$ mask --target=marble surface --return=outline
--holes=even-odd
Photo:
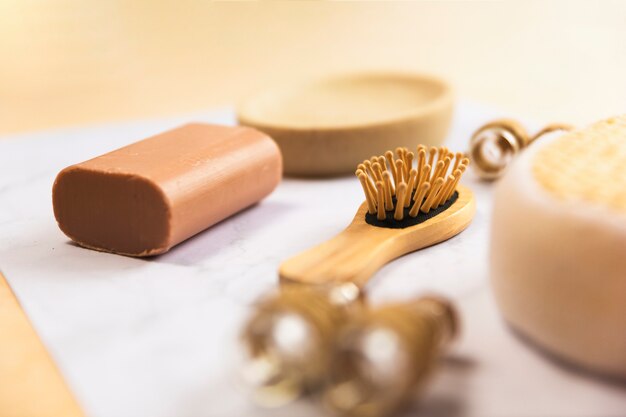
[[[233,113],[226,110],[184,117],[43,132],[0,139],[0,267],[87,414],[92,417],[307,416],[318,416],[320,411],[304,401],[279,410],[265,410],[255,407],[239,377],[241,354],[238,339],[240,328],[255,300],[276,285],[278,264],[283,260],[338,233],[348,224],[362,199],[359,183],[354,177],[326,180],[285,180],[272,195],[259,204],[202,233],[162,256],[146,261],[82,249],[69,242],[56,226],[51,208],[51,187],[55,174],[64,167],[190,120],[233,123]],[[374,302],[404,299],[426,291],[447,294],[459,304],[464,325],[461,337],[411,415],[446,416],[623,416],[626,412],[626,387],[591,377],[547,358],[511,332],[501,321],[488,289],[487,264],[491,188],[469,175],[463,181],[475,191],[479,207],[474,222],[464,233],[444,243],[406,256],[381,269],[367,289]],[[452,149],[464,149],[470,133],[483,122],[501,114],[465,101],[458,108],[448,142]],[[338,202],[331,209],[327,201]]]

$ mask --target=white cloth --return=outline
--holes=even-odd
[[[319,416],[319,410],[302,401],[281,410],[256,409],[237,375],[241,358],[238,339],[241,324],[250,310],[251,303],[276,285],[278,264],[285,259],[335,235],[349,223],[364,197],[356,178],[321,180],[285,180],[270,197],[257,205],[217,225],[159,257],[147,260],[96,252],[72,245],[56,226],[51,207],[51,187],[56,173],[62,168],[191,120],[230,124],[235,121],[230,110],[173,119],[58,130],[0,139],[0,267],[87,414],[92,417]],[[594,379],[552,362],[512,334],[501,321],[488,290],[487,265],[491,186],[479,183],[468,173],[463,182],[475,191],[479,211],[469,229],[449,241],[406,256],[381,269],[367,288],[373,301],[405,299],[425,291],[445,293],[459,303],[463,321],[462,337],[420,400],[417,415],[455,415],[489,417],[526,416],[623,416],[626,411],[625,388]],[[458,108],[448,143],[452,150],[466,150],[469,134],[483,122],[502,115],[465,101]],[[323,202],[336,201],[332,208]]]

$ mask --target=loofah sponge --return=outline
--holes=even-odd
[[[595,123],[590,127],[555,138],[539,141],[518,158],[497,187],[494,206],[491,239],[491,281],[497,302],[506,320],[517,330],[544,348],[566,360],[591,370],[620,377],[626,377],[626,115]]]

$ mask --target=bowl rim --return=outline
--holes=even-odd
[[[440,77],[427,73],[408,71],[360,71],[339,73],[319,77],[309,78],[303,81],[293,82],[273,89],[271,88],[265,89],[241,101],[236,107],[236,117],[239,124],[265,129],[298,132],[308,132],[312,131],[331,132],[377,128],[404,123],[427,117],[451,107],[453,103],[453,89],[450,83]],[[394,116],[367,122],[340,124],[326,124],[301,126],[284,123],[273,123],[249,115],[248,109],[256,106],[256,102],[261,100],[270,95],[276,95],[291,91],[303,90],[312,85],[331,81],[366,77],[386,78],[390,80],[409,79],[424,81],[432,83],[441,87],[440,92],[432,99],[419,106],[412,106]]]

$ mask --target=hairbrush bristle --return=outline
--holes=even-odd
[[[469,164],[469,159],[461,152],[454,153],[445,147],[427,147],[419,144],[415,153],[411,152],[406,148],[399,147],[380,156],[374,156],[358,165],[356,174],[363,188],[368,206],[368,213],[377,215],[378,221],[387,218],[387,212],[391,212],[396,220],[401,221],[404,217],[404,208],[410,208],[408,215],[415,218],[420,212],[427,213],[431,210],[443,205],[452,198],[461,177]]]

